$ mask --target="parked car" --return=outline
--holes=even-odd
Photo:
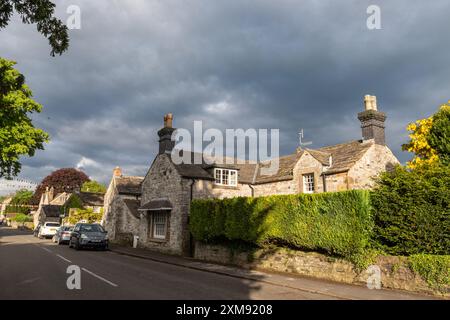
[[[74,248],[77,250],[84,248],[100,248],[104,250],[108,250],[108,238],[107,233],[100,224],[77,223],[75,226],[71,234],[69,245],[70,248]]]
[[[58,245],[60,245],[64,243],[69,243],[70,239],[71,232],[73,231],[73,226],[61,226],[57,231],[55,235],[53,236],[52,240],[54,243],[58,243]]]
[[[57,230],[60,226],[60,224],[55,222],[45,222],[40,228],[38,234],[38,238],[42,239],[43,238],[50,238],[54,236],[56,234]]]
[[[38,237],[39,231],[41,227],[41,224],[38,224],[36,228],[34,229],[33,234],[34,237]]]

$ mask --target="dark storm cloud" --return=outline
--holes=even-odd
[[[114,165],[122,165],[126,174],[145,174],[156,152],[156,131],[161,127],[163,113],[174,112],[176,127],[192,128],[192,120],[203,120],[206,127],[229,128],[281,128],[281,154],[292,152],[297,145],[298,128],[304,128],[307,141],[312,139],[314,147],[360,138],[361,134],[356,114],[363,109],[362,99],[365,94],[377,95],[380,109],[388,114],[387,137],[390,146],[402,162],[410,156],[401,152],[400,144],[407,140],[406,123],[431,115],[440,104],[448,100],[450,39],[447,23],[450,4],[445,0],[428,3],[421,1],[212,1],[150,1],[122,0],[72,1],[57,1],[59,16],[66,19],[65,9],[71,4],[78,4],[82,11],[82,29],[71,31],[71,48],[62,57],[51,58],[46,40],[30,26],[23,25],[16,21],[0,32],[0,52],[2,56],[18,61],[18,68],[25,74],[37,100],[44,104],[44,112],[34,117],[37,124],[51,133],[52,142],[32,159],[26,159],[23,176],[39,179],[57,167],[78,165],[94,178],[107,181]],[[377,4],[381,7],[382,30],[368,30],[366,26],[368,4]]]

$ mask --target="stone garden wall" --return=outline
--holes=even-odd
[[[233,265],[248,269],[255,269],[279,272],[285,272],[305,276],[352,284],[367,285],[367,280],[374,275],[373,267],[363,271],[359,272],[351,262],[338,258],[334,258],[321,254],[313,252],[306,252],[281,248],[271,249],[259,249],[253,252],[239,251],[233,250],[227,247],[218,245],[210,245],[199,242],[195,242],[195,249],[194,258],[200,260],[228,265]],[[380,256],[374,265],[378,267],[381,272],[381,288],[398,289],[450,297],[450,290],[446,294],[438,293],[431,289],[423,279],[412,271],[403,257],[387,256]]]

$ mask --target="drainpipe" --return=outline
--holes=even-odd
[[[322,173],[323,187],[323,192],[327,192],[326,179],[326,175]]]
[[[254,193],[254,188],[250,183],[249,186],[251,190],[251,197],[254,197],[255,191]]]
[[[188,249],[187,247],[188,251],[190,257],[194,257],[195,249],[194,240],[191,232],[188,229],[189,236],[188,245],[187,243]],[[190,216],[190,208],[193,198],[193,186],[195,182],[195,179],[191,179],[190,188],[190,195],[189,210],[187,218],[187,225],[189,228]]]

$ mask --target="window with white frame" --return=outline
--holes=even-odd
[[[164,239],[166,238],[167,230],[167,220],[168,216],[166,212],[162,211],[154,211],[152,217],[153,215],[153,238],[160,239]]]
[[[312,172],[311,174],[307,174],[303,175],[303,192],[306,193],[314,193],[315,188],[314,183],[314,175]]]
[[[214,170],[215,182],[217,185],[232,186],[237,186],[237,170],[225,169],[215,168]]]

